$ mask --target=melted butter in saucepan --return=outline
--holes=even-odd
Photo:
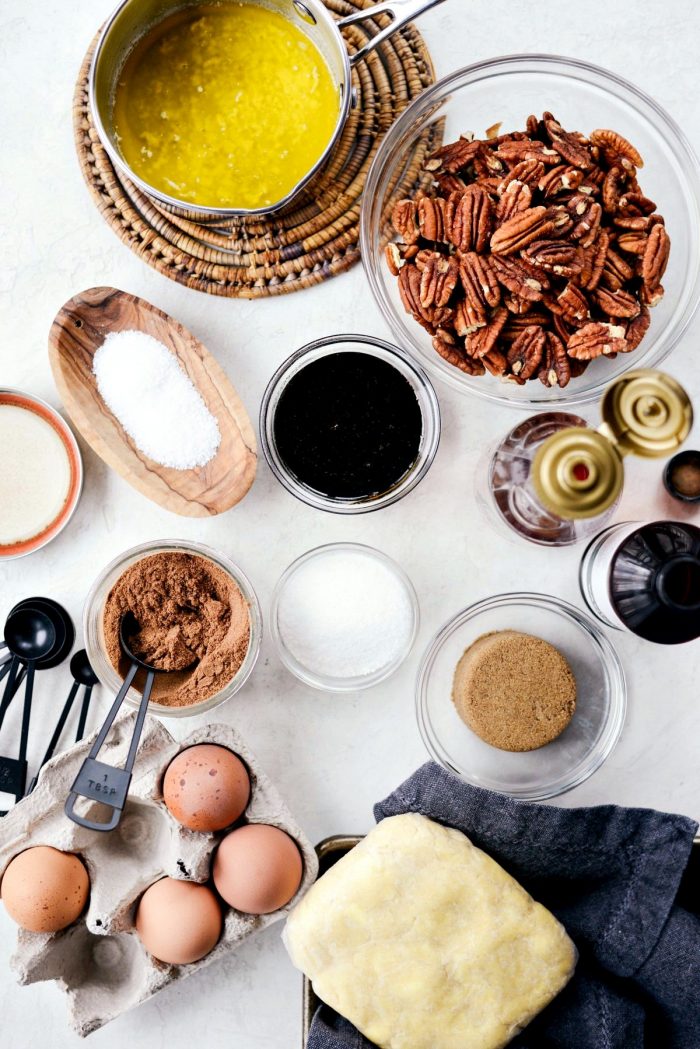
[[[186,203],[219,208],[262,208],[283,199],[320,159],[333,135],[339,112],[338,90],[325,59],[312,41],[284,16],[254,3],[197,4],[166,19],[139,42],[126,60],[116,88],[112,119],[122,156],[137,175],[154,188]]]

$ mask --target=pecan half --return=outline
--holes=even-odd
[[[625,259],[610,247],[605,258],[601,282],[604,286],[614,291],[619,289],[634,277],[634,270]]]
[[[522,257],[532,264],[554,275],[568,278],[576,276],[581,273],[584,261],[583,250],[579,247],[556,240],[533,241],[522,253]]]
[[[626,179],[625,173],[621,167],[613,166],[605,175],[601,191],[603,207],[606,212],[613,214],[619,210]]]
[[[467,299],[475,309],[483,309],[484,315],[486,307],[495,307],[499,304],[501,297],[500,287],[492,267],[487,259],[474,252],[470,252],[461,256],[459,262],[459,270],[461,282]]]
[[[567,349],[568,355],[574,359],[589,360],[602,356],[626,351],[625,329],[621,326],[600,322],[591,322],[572,334],[568,340]]]
[[[535,160],[525,160],[517,163],[512,167],[508,174],[501,181],[498,188],[498,193],[502,194],[505,190],[510,182],[516,180],[524,183],[532,187],[538,184],[545,171],[545,166],[541,161]]]
[[[496,345],[500,333],[508,318],[508,311],[503,307],[498,307],[491,316],[486,326],[478,329],[475,333],[468,335],[465,341],[466,352],[470,356],[482,358],[493,350]]]
[[[485,326],[487,322],[487,315],[486,310],[480,307],[474,307],[467,299],[458,303],[454,313],[454,328],[457,335],[463,338],[475,331],[479,328]]]
[[[532,202],[532,192],[528,184],[517,180],[511,180],[500,196],[496,208],[496,220],[500,225],[519,212],[528,210]]]
[[[438,172],[435,177],[436,184],[442,196],[446,199],[453,193],[463,193],[467,187],[467,183],[461,178],[456,175]]]
[[[555,166],[561,163],[561,156],[557,151],[547,146],[544,142],[537,140],[511,140],[500,143],[496,154],[505,164],[512,165],[524,161],[538,161],[546,166]]]
[[[420,236],[420,230],[418,225],[417,206],[413,200],[405,199],[398,202],[394,207],[392,213],[392,223],[394,228],[404,242],[409,245],[417,242]]]
[[[593,162],[590,151],[584,138],[576,133],[566,132],[550,112],[544,112],[543,117],[544,127],[556,151],[569,163],[585,171],[592,167]]]
[[[569,213],[566,206],[561,204],[557,205],[553,205],[547,208],[547,219],[552,222],[552,230],[550,235],[553,237],[562,238],[569,236],[574,226],[574,221]]]
[[[558,386],[562,388],[567,386],[571,378],[571,363],[568,357],[563,342],[552,332],[546,332],[546,338],[545,349],[538,373],[538,377],[543,384],[548,387]]]
[[[581,286],[588,291],[595,289],[598,285],[601,279],[608,254],[610,237],[606,229],[600,228],[593,244],[583,249],[583,264],[580,279]]]
[[[420,234],[424,239],[434,242],[441,242],[445,240],[445,223],[446,201],[441,197],[434,198],[424,197],[418,203],[418,222]]]
[[[582,171],[570,165],[559,165],[550,169],[538,180],[538,189],[542,192],[544,197],[548,199],[565,192],[574,192],[581,184],[585,175]]]
[[[578,193],[569,201],[567,208],[574,224],[571,234],[572,238],[580,242],[583,247],[589,246],[595,240],[602,216],[602,207],[598,202],[590,199],[585,195]]]
[[[627,253],[642,256],[645,254],[648,239],[648,235],[642,231],[625,231],[618,236],[617,241],[617,246]]]
[[[625,318],[630,319],[636,317],[639,313],[641,308],[638,299],[630,293],[622,289],[614,291],[602,287],[593,293],[593,299],[603,313],[615,318]]]
[[[643,281],[649,293],[659,286],[667,266],[670,250],[670,239],[664,225],[656,224],[649,234],[642,259],[641,272]]]
[[[459,267],[457,259],[433,252],[428,259],[422,272],[419,296],[421,307],[441,307],[447,305],[459,278]]]
[[[433,338],[433,346],[437,353],[451,365],[470,375],[484,375],[485,369],[481,361],[467,357],[465,353],[456,343],[452,336],[447,332],[439,330]]]
[[[436,328],[433,322],[433,313],[431,309],[423,307],[420,300],[421,274],[415,265],[408,264],[399,272],[399,293],[405,310],[412,315],[419,324],[432,334]]]
[[[431,155],[425,165],[427,171],[443,171],[453,174],[457,173],[471,163],[482,147],[478,140],[462,137],[456,142],[446,145]]]
[[[515,296],[533,302],[541,300],[544,292],[550,287],[549,282],[545,274],[535,270],[526,261],[509,257],[492,256],[491,261],[491,266],[498,281]]]
[[[488,353],[482,356],[480,360],[488,371],[493,375],[499,377],[503,376],[507,369],[508,363],[505,354],[497,349],[493,349]]]
[[[461,251],[466,252],[473,250],[481,253],[485,250],[491,232],[492,208],[491,200],[485,190],[477,185],[471,185],[460,195],[455,194],[449,198],[445,211],[445,219],[447,236],[450,242]]]
[[[650,215],[656,211],[656,205],[654,201],[640,193],[631,191],[626,193],[620,200],[620,210],[627,214],[635,214]]]
[[[639,314],[632,320],[628,326],[626,334],[626,341],[629,350],[634,350],[641,342],[649,328],[651,319],[649,309],[645,306],[641,306]]]
[[[508,293],[503,295],[503,303],[510,313],[520,316],[530,312],[534,303],[530,300],[522,298],[511,293]]]
[[[615,158],[619,158],[622,165],[626,169],[643,167],[644,162],[642,157],[633,145],[619,133],[608,129],[596,129],[589,135],[591,143],[600,147]]]
[[[528,379],[536,373],[539,368],[545,348],[546,342],[545,333],[541,327],[533,325],[525,328],[512,343],[507,354],[507,360],[513,374],[524,380]]]
[[[588,302],[582,291],[570,281],[556,297],[557,312],[560,312],[566,321],[575,326],[580,326],[590,319],[590,312]]]
[[[635,231],[649,232],[654,224],[652,216],[632,214],[621,215],[617,214],[613,219],[613,225],[619,229]]]
[[[640,301],[645,307],[656,307],[665,295],[665,290],[661,284],[656,285],[652,290],[644,283],[639,291]]]
[[[401,268],[406,264],[399,247],[396,243],[392,242],[387,245],[385,251],[385,255],[388,267],[393,276],[398,276]]]
[[[491,238],[490,245],[492,252],[503,255],[516,254],[533,241],[542,238],[553,229],[553,222],[546,217],[547,209],[541,205],[516,214],[497,229]]]

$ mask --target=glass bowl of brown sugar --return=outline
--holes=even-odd
[[[432,758],[471,784],[525,800],[544,800],[565,793],[589,778],[611,754],[623,730],[626,708],[626,685],[621,661],[607,637],[583,611],[557,598],[536,593],[509,593],[487,598],[459,612],[440,629],[427,648],[420,665],[416,684],[416,711],[420,733]],[[559,660],[576,687],[566,726],[556,725],[550,697],[555,687],[551,674],[532,664],[526,648],[538,642],[553,660]],[[470,700],[479,699],[481,722],[470,719],[462,691],[467,683],[472,689]],[[495,643],[503,639],[516,642],[508,660]],[[494,740],[496,726],[509,739],[487,742],[484,724]],[[529,662],[530,682],[520,668]],[[475,652],[479,656],[467,665],[464,658]],[[478,686],[486,678],[487,689]]]

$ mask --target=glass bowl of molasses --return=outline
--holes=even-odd
[[[312,507],[340,514],[361,514],[393,504],[413,490],[428,472],[437,452],[440,436],[440,412],[437,397],[426,372],[397,346],[363,335],[342,334],[320,339],[297,350],[276,370],[264,394],[260,415],[260,437],[265,458],[277,479],[291,494]]]

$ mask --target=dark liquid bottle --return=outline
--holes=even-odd
[[[592,611],[608,625],[626,628],[644,639],[661,644],[678,644],[700,638],[700,528],[688,523],[660,521],[647,524],[627,524],[614,526],[593,540],[584,555],[581,566],[581,586],[584,597]]]

